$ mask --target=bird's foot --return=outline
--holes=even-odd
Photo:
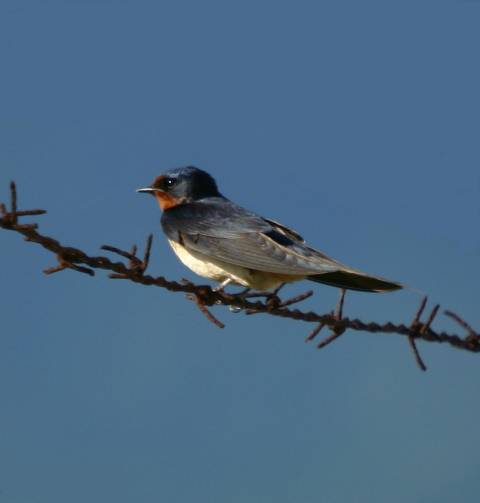
[[[223,281],[216,287],[213,290],[213,291],[218,292],[223,292],[226,286],[227,286],[233,281],[232,278],[228,278]]]

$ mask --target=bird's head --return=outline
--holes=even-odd
[[[208,197],[221,196],[217,188],[215,180],[206,172],[197,168],[191,166],[189,167],[179,168],[170,170],[158,176],[150,187],[137,189],[137,192],[141,192],[150,193],[155,196],[160,206],[163,211],[180,204],[193,202]]]

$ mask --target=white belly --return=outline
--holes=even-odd
[[[169,240],[169,242],[179,259],[188,267],[197,274],[208,279],[220,282],[230,278],[234,284],[240,285],[257,290],[267,290],[278,287],[283,282],[280,280],[266,277],[253,270],[225,262],[197,251],[189,249],[182,245],[173,241]]]

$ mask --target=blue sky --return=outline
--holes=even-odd
[[[353,267],[403,283],[428,294],[430,309],[436,303],[459,314],[479,330],[480,218],[479,84],[480,2],[263,1],[249,2],[4,0],[0,14],[1,107],[0,124],[0,201],[9,201],[8,181],[17,182],[20,209],[45,208],[49,213],[36,218],[42,232],[97,256],[103,243],[129,250],[134,242],[142,248],[148,234],[155,232],[150,274],[202,282],[175,258],[158,226],[160,214],[153,199],[134,193],[169,168],[193,164],[212,173],[224,195],[252,210],[298,230],[312,246]],[[212,310],[227,326],[217,330],[184,295],[109,279],[100,271],[92,278],[69,270],[46,277],[41,271],[56,264],[53,255],[15,234],[1,231],[0,322],[0,489],[5,502],[268,502],[469,502],[478,497],[477,475],[480,403],[474,388],[480,376],[478,357],[439,345],[417,344],[429,371],[418,370],[404,337],[349,332],[321,352],[302,341],[313,327],[261,315],[249,317],[216,307]],[[367,321],[409,323],[422,296],[411,290],[385,295],[347,293],[345,314]],[[338,290],[314,284],[315,294],[303,307],[325,313],[336,305]],[[433,324],[438,331],[462,332],[442,314]],[[293,296],[312,287],[297,283],[284,291]]]

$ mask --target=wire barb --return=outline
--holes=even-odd
[[[220,328],[224,328],[226,326],[221,322],[207,309],[205,305],[197,295],[193,295],[189,294],[184,296],[190,300],[194,301],[197,306],[207,318],[210,321]]]
[[[345,294],[346,294],[346,289],[342,288],[340,292],[340,295],[337,310],[337,317],[340,321],[342,318],[343,310]]]
[[[344,329],[343,331],[335,332],[333,332],[330,336],[326,338],[318,344],[316,345],[317,349],[321,349],[332,342],[339,337],[344,333]]]
[[[333,333],[329,336],[323,340],[317,345],[317,349],[320,349],[339,337],[345,332],[346,328],[343,323],[347,320],[343,318],[343,311],[344,301],[346,290],[342,288],[340,291],[339,301],[337,307],[337,312],[336,316],[332,310],[330,314],[333,321],[329,325]],[[307,338],[307,340],[311,340],[323,327],[317,327]]]
[[[425,308],[427,301],[428,297],[426,295],[422,300],[417,311],[410,327],[410,331],[408,335],[408,341],[411,349],[414,355],[415,360],[422,371],[426,371],[427,369],[420,355],[415,341],[415,337],[422,335],[427,331],[436,314],[438,310],[439,306],[436,306],[432,311],[428,319],[424,324],[420,324],[419,320]]]
[[[148,266],[150,257],[151,248],[153,240],[153,234],[150,234],[147,239],[146,247],[145,248],[144,259],[142,263],[142,271],[145,272]]]
[[[321,331],[326,324],[326,323],[321,322],[314,328],[310,334],[306,337],[305,342],[309,342],[315,338],[317,334]]]
[[[304,293],[280,303],[280,307],[286,307],[295,303],[296,303],[300,302],[312,296],[313,295],[313,291],[311,290]]]
[[[450,317],[456,321],[461,326],[467,330],[471,336],[478,337],[478,333],[477,335],[472,328],[462,319],[457,315],[452,312],[448,311],[444,311],[444,314]]]
[[[463,328],[469,332],[466,338],[465,337],[465,342],[473,347],[477,347],[480,343],[480,334],[476,333],[470,326],[470,325],[457,315],[450,311],[444,311],[445,315],[450,317],[458,323]]]
[[[12,224],[17,224],[18,220],[17,207],[17,197],[16,186],[13,180],[10,182],[11,198],[11,208],[12,220]]]
[[[422,371],[426,371],[427,369],[420,356],[416,345],[415,340],[410,334],[408,338],[409,344],[412,350],[416,361],[418,365]]]

